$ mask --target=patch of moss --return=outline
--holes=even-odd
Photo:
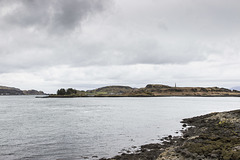
[[[203,139],[197,140],[201,142],[200,143],[192,142],[188,142],[183,145],[183,148],[185,148],[192,153],[196,153],[199,155],[203,155],[207,157],[212,157],[210,156],[216,154],[218,155],[220,159],[228,160],[233,159],[240,159],[240,151],[239,151],[232,149],[237,146],[240,146],[240,141],[239,137],[211,137],[201,136]]]

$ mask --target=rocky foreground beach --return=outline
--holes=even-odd
[[[182,131],[182,136],[176,137],[169,136],[162,139],[162,144],[150,144],[141,146],[139,150],[134,153],[128,154],[123,152],[122,154],[109,159],[108,160],[191,160],[195,159],[200,160],[240,160],[240,110],[233,110],[235,111],[223,112],[217,112],[209,114],[191,118],[183,119],[182,121],[184,129]],[[101,160],[107,160],[103,158],[102,158]]]

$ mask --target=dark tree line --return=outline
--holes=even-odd
[[[77,90],[73,89],[74,88],[69,88],[66,90],[62,88],[57,91],[57,95],[68,95],[77,94]]]

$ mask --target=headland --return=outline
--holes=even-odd
[[[154,97],[175,96],[188,96],[209,97],[240,97],[240,91],[227,89],[228,88],[210,87],[173,87],[165,85],[157,84],[149,84],[145,86],[147,87],[141,88],[134,88],[127,86],[108,86],[86,91],[80,90],[78,90],[70,88],[66,90],[62,88],[57,91],[57,94],[53,94],[49,95],[49,98],[62,98],[83,97]]]

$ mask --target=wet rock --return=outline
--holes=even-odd
[[[233,151],[240,151],[240,146],[235,146],[233,149]]]
[[[218,154],[211,154],[210,156],[213,158],[217,158],[218,156]]]
[[[132,146],[133,149],[137,148],[137,146]]]

